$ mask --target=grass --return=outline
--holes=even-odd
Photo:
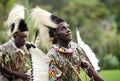
[[[118,70],[103,70],[99,72],[102,77],[103,77],[105,81],[120,81],[120,69]],[[80,74],[82,78],[83,81],[90,81],[90,78],[86,75],[84,71],[81,71],[81,74]]]
[[[100,73],[103,77],[105,80],[106,81],[120,81],[120,70],[104,70],[106,71],[101,71]]]

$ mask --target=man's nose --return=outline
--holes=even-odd
[[[67,28],[67,32],[70,32],[71,31],[70,28]]]
[[[25,37],[22,39],[25,41],[28,39]]]

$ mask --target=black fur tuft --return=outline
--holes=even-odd
[[[18,29],[20,32],[27,31],[28,31],[28,29],[27,25],[23,19],[22,20],[21,18],[20,23],[18,27]]]
[[[12,24],[11,25],[11,31],[12,33],[15,27],[15,23],[14,23]]]
[[[62,22],[64,22],[64,20],[54,15],[51,15],[51,20],[57,24],[58,24]]]
[[[53,28],[49,26],[45,26],[49,29],[49,35],[50,37],[54,37],[54,33],[56,30],[56,28]]]

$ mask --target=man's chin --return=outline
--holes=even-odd
[[[69,39],[67,40],[69,41],[73,40],[71,39],[73,38]]]
[[[25,45],[25,43],[23,43],[19,45],[21,46],[21,47]]]
[[[69,39],[67,40],[65,41],[68,42],[69,42],[73,39]]]

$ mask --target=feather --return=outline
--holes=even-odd
[[[78,26],[77,28],[76,26],[76,32],[78,44],[79,44],[86,54],[86,55],[93,66],[95,70],[100,70],[100,67],[98,65],[99,60],[97,59],[95,54],[88,45],[84,43],[85,42],[81,39],[80,35]]]
[[[31,10],[30,18],[32,19],[33,22],[34,20],[35,27],[39,27],[40,35],[40,41],[44,49],[45,47],[48,51],[52,46],[52,44],[54,39],[53,32],[55,31],[53,31],[56,27],[57,29],[57,27],[59,23],[64,21],[64,20],[58,17],[43,9],[39,7],[37,7]]]
[[[48,73],[49,61],[50,60],[49,57],[45,56],[45,55],[42,51],[37,48],[30,48],[30,50],[29,50],[31,54],[32,67],[32,71],[33,79],[32,77],[33,81],[48,81],[48,75],[49,77]]]
[[[51,28],[56,28],[60,22],[65,21],[63,20],[62,19],[57,17],[58,16],[53,15],[49,12],[39,7],[37,7],[31,10],[31,16],[30,16],[35,23],[35,26],[39,26],[40,24],[46,26],[53,27]]]
[[[8,35],[14,34],[17,30],[18,32],[18,28],[20,21],[20,20],[24,20],[25,14],[24,10],[25,10],[24,6],[16,4],[15,6],[14,4],[14,6],[10,12],[7,20],[6,23],[9,28]]]

